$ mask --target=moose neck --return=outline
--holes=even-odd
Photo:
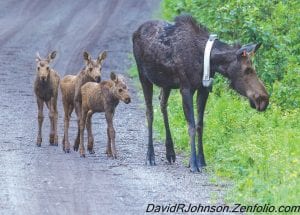
[[[218,72],[222,75],[228,78],[229,76],[227,69],[231,62],[235,61],[236,59],[236,54],[237,48],[231,46],[225,43],[218,40],[216,40],[212,49],[211,56],[211,69]]]
[[[79,73],[78,76],[81,81],[83,84],[87,82],[93,81],[93,80],[88,74],[88,72],[85,66]]]

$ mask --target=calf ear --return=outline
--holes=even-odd
[[[97,59],[97,62],[100,64],[102,64],[104,60],[107,56],[107,51],[102,51],[104,52],[100,53]]]
[[[49,54],[47,58],[49,63],[50,62],[56,57],[57,52],[55,51],[53,51],[53,52]]]
[[[110,77],[112,81],[117,82],[117,75],[113,72],[111,72]]]
[[[87,65],[91,60],[91,57],[89,53],[85,51],[83,54],[83,57]]]
[[[42,61],[41,60],[41,56],[40,58],[39,52],[36,52],[36,62]]]

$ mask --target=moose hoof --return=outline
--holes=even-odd
[[[39,148],[40,147],[42,142],[42,138],[40,137],[38,137],[37,140],[36,144]]]
[[[112,153],[111,149],[106,149],[105,154],[109,157],[113,156],[112,155]]]
[[[205,161],[198,159],[197,158],[197,163],[198,167],[200,170],[205,169],[206,165]]]
[[[73,149],[74,151],[78,151],[78,149],[79,147],[75,145],[74,144]]]
[[[155,160],[155,156],[153,155],[149,156],[151,155],[147,155],[146,161],[146,165],[151,166],[155,166],[156,165]]]
[[[70,153],[70,149],[64,149],[65,154],[66,153]]]
[[[51,143],[50,141],[50,145],[53,146],[58,146],[58,143],[53,143],[55,142]]]
[[[176,158],[175,152],[174,154],[166,154],[166,157],[169,163],[171,164],[175,162]]]
[[[195,166],[191,167],[193,166],[190,167],[190,172],[194,173],[199,172],[200,172],[199,168]]]
[[[200,172],[200,171],[196,162],[190,162],[189,168],[190,166],[190,171],[193,173]]]
[[[95,151],[92,149],[88,149],[89,153],[91,154],[95,154]]]
[[[85,158],[85,154],[81,154],[80,157]]]
[[[54,144],[54,136],[50,135],[49,140],[50,145]]]
[[[37,143],[35,144],[39,147],[41,147],[41,143]]]

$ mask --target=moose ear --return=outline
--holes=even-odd
[[[85,51],[83,54],[84,59],[86,62],[87,65],[91,60],[91,57],[89,53]]]
[[[39,52],[36,52],[36,62],[42,61],[41,60],[41,56],[40,58]]]
[[[261,42],[257,44],[256,44],[254,49],[254,53],[256,53],[257,49],[258,50],[262,44]]]
[[[55,51],[53,51],[53,52],[49,54],[47,58],[50,63],[56,56],[57,52]]]
[[[248,55],[252,56],[252,55],[256,54],[255,53],[261,45],[263,43],[259,43],[257,44],[248,44],[241,47],[236,53],[236,54],[238,58],[242,57],[246,57]]]
[[[104,52],[100,53],[97,59],[97,62],[100,64],[102,64],[104,59],[107,57],[107,51],[102,51]]]
[[[243,48],[241,48],[238,50],[236,52],[237,59],[239,60],[243,57],[246,57],[248,54],[245,48],[241,47]]]
[[[117,75],[113,72],[111,72],[110,77],[112,81],[117,82]]]

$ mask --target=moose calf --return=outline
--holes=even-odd
[[[81,95],[80,88],[87,82],[100,82],[101,78],[101,71],[103,62],[107,55],[106,50],[100,54],[96,60],[92,60],[90,54],[86,52],[83,53],[83,55],[86,65],[77,75],[68,75],[63,78],[61,82],[61,86],[62,98],[65,117],[64,115],[64,133],[62,145],[63,145],[63,149],[66,153],[70,153],[70,144],[68,138],[69,121],[74,108],[75,106],[75,111],[77,116],[78,130],[77,137],[74,144],[74,150],[77,151],[79,144],[79,126],[81,110]]]
[[[116,74],[112,72],[110,75],[111,80],[104,81],[100,83],[89,82],[82,86],[81,90],[82,100],[82,112],[80,122],[80,153],[81,157],[85,157],[84,138],[84,130],[86,125],[88,133],[88,149],[91,154],[95,153],[93,149],[93,145],[94,139],[92,134],[91,119],[93,113],[98,112],[105,112],[105,116],[107,123],[107,135],[108,137],[106,154],[110,157],[116,158],[115,137],[115,131],[113,125],[113,118],[115,111],[115,109],[118,104],[120,100],[127,104],[130,103],[131,99],[128,90],[128,88],[124,81],[123,77]]]
[[[41,132],[43,120],[44,119],[43,114],[43,107],[45,102],[49,112],[49,116],[51,124],[50,138],[49,139],[50,145],[58,146],[57,123],[58,114],[57,111],[57,102],[58,88],[60,80],[59,76],[54,69],[50,68],[49,65],[53,60],[56,56],[56,51],[51,52],[46,59],[42,59],[37,52],[36,61],[37,65],[36,69],[37,71],[37,75],[34,84],[34,91],[36,95],[38,108],[38,127],[37,146],[41,147],[42,140],[42,136]]]

